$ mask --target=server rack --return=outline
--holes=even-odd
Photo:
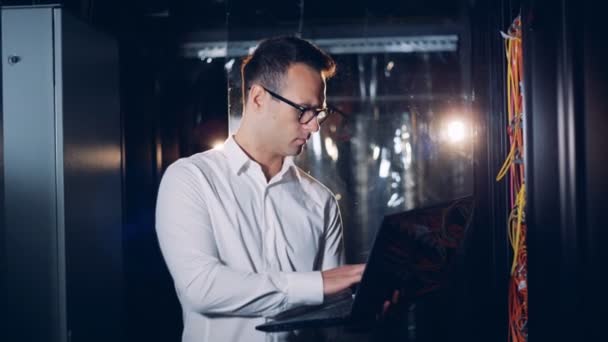
[[[112,341],[121,340],[122,292],[122,174],[121,121],[119,108],[118,51],[116,42],[79,21],[57,6],[2,7],[2,118],[3,250],[3,308],[6,315],[0,335],[2,341]]]

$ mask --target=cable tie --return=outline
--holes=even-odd
[[[516,116],[510,120],[509,125],[509,126],[514,127],[516,123],[521,125],[523,120],[522,119],[521,115],[518,115]]]
[[[511,39],[515,40],[518,39],[518,38],[508,34],[502,31],[499,31],[501,35],[504,39]]]
[[[521,280],[518,285],[518,290],[520,291],[526,288],[527,286],[527,284],[525,280]]]
[[[522,273],[523,272],[526,265],[524,264],[520,265],[520,266],[518,270],[518,273]],[[520,280],[523,282],[525,282],[525,280]]]
[[[521,155],[520,150],[516,145],[514,152],[513,158],[514,160],[517,159],[521,159]]]

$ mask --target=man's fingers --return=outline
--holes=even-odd
[[[359,274],[359,275],[363,274],[365,268],[365,264],[359,264],[357,265],[352,265],[352,268],[351,266],[350,271],[354,274]]]
[[[392,304],[397,304],[399,299],[399,290],[395,290],[392,297]]]
[[[365,264],[358,264],[354,265],[347,265],[324,271],[322,273],[324,289],[324,294],[329,295],[339,292],[361,281],[362,275],[365,268]]]
[[[348,269],[346,274],[337,274],[335,275],[337,279],[340,279],[345,281],[348,282],[349,286],[360,282],[361,280],[364,268],[364,265],[352,265],[355,266]]]
[[[346,278],[342,278],[346,281],[347,284],[347,287],[349,287],[360,282],[361,280],[361,275],[359,274],[354,274],[356,275],[352,275]]]
[[[382,315],[385,316],[391,304],[389,301],[385,301],[383,304],[383,306]]]

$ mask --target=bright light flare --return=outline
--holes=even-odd
[[[455,143],[461,142],[465,139],[467,131],[464,122],[458,120],[454,120],[454,121],[449,122],[447,126],[447,136],[449,141]]]

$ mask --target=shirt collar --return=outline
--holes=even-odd
[[[238,176],[249,162],[253,162],[238,144],[231,134],[224,143],[223,150],[231,169]],[[301,176],[292,156],[284,157],[282,168],[278,173],[282,175],[291,170],[298,180],[301,181]]]
[[[225,141],[223,148],[224,153],[233,172],[238,175],[243,169],[251,160],[238,144],[237,144],[232,135]]]
[[[292,156],[289,156],[284,158],[282,168],[280,172],[281,173],[286,173],[289,169],[295,175],[299,182],[300,180],[301,182],[301,176],[299,170],[296,165]]]

